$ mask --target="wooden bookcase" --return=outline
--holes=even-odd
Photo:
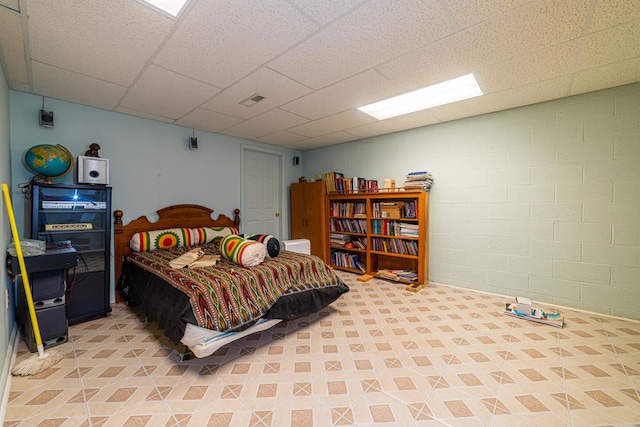
[[[398,281],[408,284],[408,289],[416,291],[428,283],[428,192],[420,191],[399,191],[356,194],[328,194],[327,199],[327,212],[328,224],[326,238],[329,249],[328,263],[334,268],[361,274],[376,275],[379,270],[387,269],[400,270],[414,270],[417,274],[417,280],[413,282],[402,280]],[[332,233],[343,240],[339,243],[330,237]],[[347,247],[342,246],[348,241],[353,243]]]

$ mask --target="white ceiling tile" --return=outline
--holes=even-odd
[[[237,118],[200,108],[198,108],[175,122],[178,124],[187,127],[213,132],[218,132],[241,122],[242,120]]]
[[[543,50],[489,67],[480,71],[479,76],[483,83],[481,87],[489,92],[494,92],[525,85],[568,74],[574,73],[583,69],[588,69],[627,60],[631,58],[640,56],[640,45],[633,36],[640,33],[640,21],[634,21],[613,28],[596,33]]]
[[[321,26],[326,25],[343,15],[353,8],[367,0],[325,0],[321,1],[317,0],[289,0],[294,4],[315,22]]]
[[[128,85],[132,82],[165,38],[175,21],[135,1],[127,0],[94,1],[56,0],[55,5],[50,2],[28,0],[29,27],[32,58],[37,61],[117,84]]]
[[[504,0],[484,1],[454,0],[448,0],[447,5],[460,29],[466,28],[491,19],[504,14],[525,4],[531,2],[531,0]]]
[[[19,9],[19,0],[0,0],[0,5],[5,7],[6,8],[12,9],[18,11]]]
[[[320,119],[299,126],[291,127],[288,131],[308,137],[315,137],[333,133],[345,129],[357,127],[369,123],[376,122],[374,118],[357,110],[350,110],[338,114]]]
[[[590,22],[588,32],[597,32],[607,28],[612,27],[625,22],[640,19],[640,2],[636,0],[608,0],[595,2],[594,10]]]
[[[130,115],[162,122],[169,123],[173,123],[175,119],[171,119],[143,112],[138,111],[120,106],[119,106],[114,109],[115,111]]]
[[[409,114],[388,119],[374,122],[366,125],[348,129],[348,132],[357,136],[360,138],[373,137],[373,136],[387,134],[403,130],[439,123],[440,121],[433,108]]]
[[[300,142],[291,144],[288,146],[295,148],[303,150],[318,148],[324,146],[337,144],[347,142],[352,140],[357,139],[354,135],[347,132],[337,132],[335,133],[321,136],[313,138],[306,139]]]
[[[400,93],[399,84],[393,84],[375,71],[367,71],[363,73],[323,89],[314,92],[299,99],[283,105],[281,108],[310,119],[317,119],[372,103]]]
[[[163,117],[177,119],[183,116],[219,92],[219,89],[203,83],[155,66],[150,66],[131,88],[119,104],[124,107],[147,112]]]
[[[426,1],[411,0],[395,2],[384,0],[373,0],[356,9],[350,14],[323,29],[315,35],[268,64],[268,66],[308,86],[318,89],[359,73],[386,61],[453,33],[456,28],[439,1],[433,0]]]
[[[478,115],[542,102],[567,96],[570,88],[571,76],[566,75],[553,79],[533,83],[529,85],[510,89],[496,93],[489,94],[447,105],[435,108],[434,113],[440,120],[444,122]]]
[[[311,89],[281,75],[269,69],[263,67],[222,92],[206,103],[202,105],[202,108],[232,116],[247,119],[255,116],[309,93]],[[257,93],[265,97],[265,99],[250,107],[243,106],[240,102]]]
[[[11,10],[0,7],[0,28],[2,28],[2,35],[0,38],[0,51],[2,54],[0,58],[7,74],[7,80],[12,83],[11,87],[15,87],[15,84],[29,85],[29,78],[25,53],[23,35],[20,14]]]
[[[126,87],[121,86],[64,70],[44,64],[32,61],[33,89],[36,94],[49,97],[105,109],[112,109],[125,92]]]
[[[476,70],[517,56],[517,52],[510,43],[509,38],[500,37],[493,24],[483,23],[470,28],[388,62],[376,68],[391,81],[403,82],[415,89],[438,83],[467,74]]]
[[[228,128],[229,131],[253,137],[260,137],[272,134],[279,131],[286,130],[297,125],[307,122],[308,120],[297,115],[279,109],[275,109],[261,115],[247,120],[235,126]]]
[[[281,146],[288,146],[294,143],[297,143],[306,139],[307,137],[296,134],[286,131],[280,131],[272,134],[261,137],[256,139],[256,141]]]
[[[316,25],[285,1],[275,0],[267,2],[258,2],[247,0],[218,0],[213,8],[209,1],[200,1],[190,9],[173,36],[159,53],[154,62],[166,68],[218,87],[225,87],[237,81],[269,60],[297,43],[317,29]]]
[[[496,23],[500,38],[506,38],[513,47],[521,54],[529,53],[573,39],[580,37],[583,31],[591,0],[540,0],[531,2],[526,5],[496,19]]]
[[[640,56],[629,60],[603,66],[579,72],[576,73],[573,80],[570,94],[573,95],[589,92],[611,87],[619,86],[640,81]]]

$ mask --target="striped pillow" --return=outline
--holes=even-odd
[[[238,235],[238,230],[233,227],[201,227],[199,228],[193,228],[192,231],[196,240],[196,244],[206,244],[218,241],[224,237],[230,235]]]
[[[252,235],[246,234],[248,235],[244,235],[245,239],[253,240],[264,244],[267,250],[267,256],[271,258],[275,258],[279,254],[280,250],[280,243],[278,239],[271,235],[265,234],[260,234]]]
[[[261,243],[254,241],[245,239],[236,235],[228,235],[220,240],[220,253],[223,258],[242,266],[255,266],[263,262],[266,256],[266,247]]]
[[[130,241],[130,249],[141,252],[162,249],[167,249],[179,246],[191,246],[197,244],[195,240],[195,235],[190,228],[175,228],[171,229],[157,230],[146,232],[140,232],[133,235]]]

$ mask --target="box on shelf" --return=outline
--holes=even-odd
[[[381,204],[381,217],[387,219],[401,219],[401,214],[402,208],[404,207],[404,203],[394,203],[388,204],[384,203],[386,204]]]

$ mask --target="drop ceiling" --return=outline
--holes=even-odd
[[[190,0],[176,18],[136,0],[0,0],[0,60],[11,89],[192,128],[303,150],[429,125],[640,81],[640,0]],[[479,97],[379,122],[359,111],[357,107],[473,72],[485,95]],[[240,103],[257,94],[266,98],[248,107]]]

